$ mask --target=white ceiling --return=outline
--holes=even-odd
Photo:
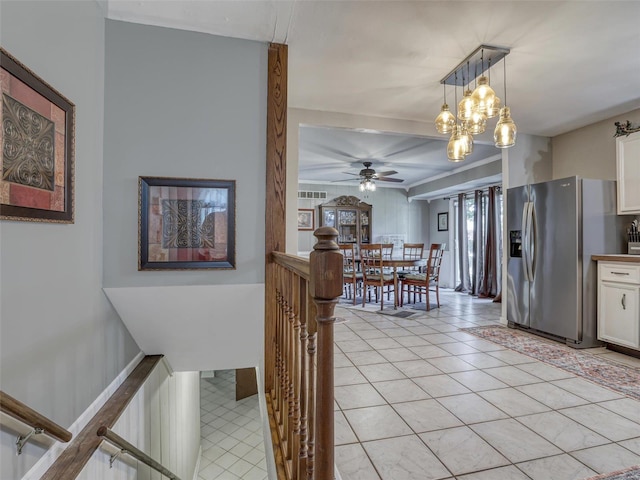
[[[405,182],[391,185],[404,187],[460,166],[446,161],[444,137],[436,133],[433,123],[443,101],[443,90],[439,81],[479,45],[488,44],[512,49],[506,58],[508,99],[519,133],[547,136],[555,136],[595,122],[616,116],[640,107],[640,1],[419,1],[240,0],[178,1],[130,1],[108,0],[108,18],[268,42],[285,43],[289,48],[289,107],[426,122],[424,137],[390,135],[352,130],[306,127],[300,133],[300,180],[329,181],[345,178],[344,171],[357,172],[361,168],[351,163],[366,159],[375,159],[374,168],[394,169]],[[476,145],[476,154],[466,164],[500,152],[490,146],[490,134],[480,139],[489,145]],[[492,70],[491,84],[503,100],[502,63]],[[447,87],[448,104],[454,106],[453,87]],[[495,125],[495,119],[489,121],[488,131]]]

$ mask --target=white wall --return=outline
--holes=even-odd
[[[8,221],[0,221],[0,364],[0,388],[64,427],[69,427],[132,359],[140,351],[102,292],[102,225],[104,46],[104,18],[98,4],[92,1],[4,1],[0,2],[0,42],[2,46],[76,105],[75,223],[70,225]],[[46,450],[47,442],[29,442],[20,457],[15,455],[15,432],[3,423],[0,432],[0,479],[20,479]]]
[[[198,371],[243,368],[261,365],[264,355],[264,343],[262,334],[264,323],[264,283],[256,284],[105,288],[106,293],[134,338],[146,354],[164,354],[175,371]]]
[[[364,202],[372,205],[372,241],[376,243],[381,235],[406,234],[405,242],[422,242],[427,243],[429,239],[429,211],[427,203],[423,201],[416,201],[408,202],[405,189],[387,188],[382,187],[366,195],[359,191],[359,187],[333,184],[308,184],[300,183],[297,188],[306,191],[327,191],[327,199],[297,199],[298,208],[314,208],[316,217],[316,228],[320,227],[319,211],[317,206],[340,196],[345,195],[355,196]],[[298,247],[300,252],[307,252],[312,250],[316,240],[311,231],[298,231]]]
[[[429,227],[430,233],[429,238],[429,242],[425,244],[425,249],[429,248],[431,243],[442,243],[446,244],[445,251],[443,255],[440,272],[439,285],[445,288],[454,288],[454,274],[453,263],[455,259],[453,255],[453,213],[450,209],[450,201],[443,198],[440,199],[434,199],[429,202],[429,213],[430,223]],[[448,213],[448,231],[438,231],[438,213]]]
[[[164,363],[160,362],[150,375],[144,385],[137,393],[112,429],[117,434],[134,445],[182,479],[189,480],[193,478],[200,447],[200,378],[198,372],[178,372],[171,374]],[[106,441],[101,446],[78,476],[78,480],[144,480],[164,478],[157,472],[141,462],[137,462],[129,455],[121,455],[115,461],[112,469],[108,468],[110,456],[118,450]]]

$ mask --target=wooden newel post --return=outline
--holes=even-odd
[[[317,335],[318,339],[317,368],[316,409],[315,475],[313,480],[334,480],[334,382],[333,329],[335,305],[342,293],[343,273],[343,260],[336,241],[339,233],[332,227],[322,227],[313,232],[318,240],[310,257],[310,293],[317,307]]]

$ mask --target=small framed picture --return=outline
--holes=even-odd
[[[298,209],[298,231],[311,231],[315,230],[315,209]]]
[[[447,211],[442,213],[438,213],[438,231],[448,231],[448,215]]]

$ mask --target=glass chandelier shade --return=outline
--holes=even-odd
[[[448,106],[445,102],[441,107],[441,111],[435,120],[435,124],[437,132],[441,134],[446,134],[451,133],[455,125],[456,121],[454,114],[450,111]]]
[[[487,116],[482,113],[475,111],[474,110],[470,118],[466,123],[467,131],[473,135],[481,134],[485,132],[487,120]]]
[[[447,156],[450,161],[455,162],[459,162],[464,160],[465,156],[464,152],[465,146],[461,140],[457,125],[454,125],[453,133],[448,143],[447,148]]]
[[[463,98],[458,105],[458,118],[463,121],[471,120],[470,119],[473,113],[475,104],[474,103],[471,90],[467,89],[464,93]]]
[[[464,123],[459,126],[460,140],[461,144],[462,143],[464,155],[465,157],[473,152],[473,138],[469,131]]]
[[[360,182],[359,190],[362,192],[368,191],[373,192],[376,190],[376,186],[374,181],[370,179],[365,179]]]
[[[483,113],[488,116],[487,114],[489,106],[494,106],[496,95],[494,91],[490,86],[486,76],[482,75],[478,80],[478,85],[472,93],[472,98],[474,105],[474,109],[479,112]]]
[[[494,95],[494,101],[491,103],[487,102],[486,109],[487,107],[486,116],[488,118],[493,118],[499,115],[500,110],[501,106],[501,102],[500,98]]]
[[[513,146],[516,140],[517,129],[515,124],[510,115],[510,111],[509,107],[505,106],[500,110],[500,117],[494,132],[494,138],[495,146],[499,148],[507,148]]]

